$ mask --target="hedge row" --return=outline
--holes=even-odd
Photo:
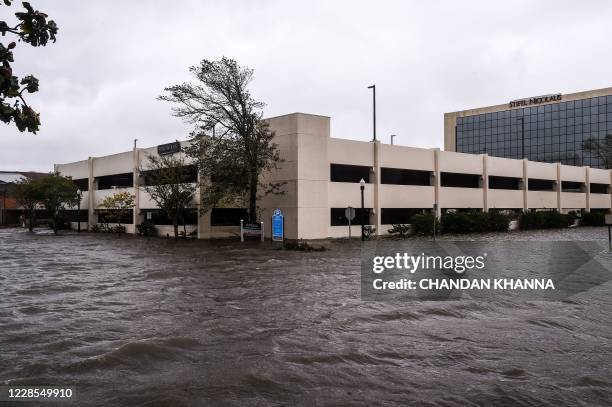
[[[428,235],[433,234],[433,227],[435,221],[437,233],[471,233],[480,232],[507,231],[510,220],[508,216],[494,210],[486,212],[473,210],[465,212],[447,212],[443,214],[440,220],[435,219],[434,214],[421,214],[414,217],[412,222],[413,230],[416,234]],[[398,229],[398,225],[394,225],[394,229]],[[392,233],[393,229],[388,232]]]
[[[412,221],[412,229],[414,233],[422,235],[432,235],[435,221],[436,233],[475,233],[507,231],[511,217],[494,210],[486,212],[475,210],[462,212],[447,212],[442,215],[440,220],[435,219],[434,214],[423,214],[415,215]],[[519,217],[519,227],[525,230],[559,228],[569,227],[574,221],[577,214],[562,214],[555,210],[551,211],[533,211],[521,213]],[[596,226],[604,225],[604,214],[599,212],[581,213],[581,225]],[[394,225],[388,233],[403,237],[407,235],[409,229],[408,225]]]
[[[601,212],[589,212],[587,213],[583,213],[581,219],[581,224],[587,226],[601,226],[605,225],[605,214]]]
[[[564,228],[569,226],[573,221],[572,216],[568,214],[562,214],[555,210],[551,211],[524,212],[522,213],[519,219],[519,225],[521,229],[529,230],[534,229]]]

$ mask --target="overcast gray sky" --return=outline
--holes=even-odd
[[[29,99],[41,114],[42,130],[36,135],[18,132],[13,126],[0,125],[0,170],[52,170],[52,164],[72,161],[129,150],[135,137],[143,148],[186,137],[190,128],[171,115],[169,104],[155,100],[164,87],[189,79],[187,68],[205,58],[231,57],[256,70],[251,92],[266,104],[266,117],[299,111],[330,116],[333,137],[367,140],[371,138],[371,92],[366,86],[377,84],[378,134],[387,143],[391,134],[397,134],[396,144],[426,147],[443,147],[443,113],[505,102],[527,96],[560,92],[565,93],[612,86],[612,2],[606,1],[318,1],[120,1],[32,0],[33,6],[48,13],[61,27],[56,44],[36,49],[20,44],[15,50],[17,74],[33,74],[41,80],[40,92]],[[0,7],[0,19],[14,20],[12,14],[19,8],[16,3],[12,8]]]

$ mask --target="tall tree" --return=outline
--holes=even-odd
[[[36,180],[29,178],[25,178],[16,184],[15,195],[18,202],[25,210],[28,217],[29,223],[28,228],[30,232],[33,231],[33,227],[35,222],[35,216],[37,207],[43,200],[43,192],[40,183]]]
[[[247,67],[241,67],[236,61],[224,57],[217,61],[202,60],[198,66],[191,67],[190,71],[196,80],[195,84],[188,82],[166,88],[158,99],[174,103],[173,114],[196,126],[190,137],[191,145],[184,150],[197,164],[201,182],[200,186],[202,199],[201,210],[207,211],[223,200],[245,197],[248,202],[249,220],[254,223],[257,219],[257,201],[261,196],[271,193],[280,194],[283,183],[262,182],[260,176],[267,171],[274,169],[280,161],[278,146],[272,140],[274,135],[267,124],[262,120],[264,103],[255,100],[247,89],[253,77],[253,70]]]
[[[79,199],[78,188],[74,183],[71,178],[62,176],[57,173],[54,173],[43,177],[35,181],[39,185],[41,196],[41,202],[44,206],[46,210],[52,214],[53,224],[53,230],[56,235],[60,222],[63,217],[63,212],[69,207],[73,207],[77,205]]]
[[[147,180],[145,190],[150,194],[151,198],[172,222],[175,238],[179,237],[178,228],[179,220],[186,208],[190,206],[195,195],[196,185],[190,181],[191,173],[182,156],[178,155],[166,155],[160,156],[150,155],[147,157],[148,163],[147,170],[142,172]]]
[[[39,87],[38,79],[31,75],[24,76],[21,80],[14,73],[11,65],[14,61],[13,49],[17,46],[16,42],[11,42],[6,46],[0,42],[0,121],[9,124],[13,121],[20,132],[27,131],[35,134],[40,125],[40,115],[28,105],[24,97],[24,92],[33,93],[38,91]],[[3,37],[8,33],[17,36],[17,41],[29,44],[34,47],[45,46],[50,40],[55,42],[58,28],[54,20],[49,20],[46,14],[34,9],[28,2],[22,2],[25,12],[15,12],[17,21],[14,25],[10,25],[5,21],[0,21],[0,33]],[[10,6],[13,0],[0,0],[6,6]]]
[[[582,147],[583,151],[590,152],[594,157],[598,159],[603,166],[607,169],[612,169],[612,134],[607,134],[603,139],[591,138],[584,141]]]

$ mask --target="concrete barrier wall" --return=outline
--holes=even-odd
[[[488,189],[488,209],[523,209],[523,196],[524,192],[521,190],[510,190]]]
[[[468,208],[479,209],[483,209],[483,190],[479,188],[464,188],[442,187],[440,189],[440,195],[439,204],[441,209],[464,209]]]
[[[380,208],[433,208],[433,204],[435,203],[435,188],[432,186],[416,186],[394,185],[385,184],[380,186]]]

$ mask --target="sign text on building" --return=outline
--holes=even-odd
[[[551,95],[546,95],[516,100],[510,102],[509,105],[510,108],[533,105],[551,102],[558,101],[562,101],[562,94],[553,94]]]
[[[167,155],[176,153],[180,151],[181,147],[180,142],[176,142],[159,145],[157,146],[157,150],[159,155]]]

